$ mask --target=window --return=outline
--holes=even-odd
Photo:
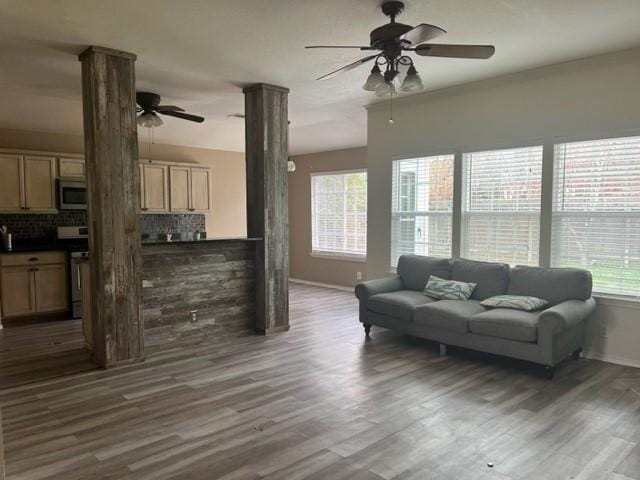
[[[392,226],[391,249],[391,266],[396,267],[399,256],[403,254],[414,254],[447,257],[451,256],[453,187],[453,175],[454,155],[443,155],[421,158],[393,161],[392,194]]]
[[[588,269],[593,273],[594,291],[601,293],[640,296],[640,137],[634,137],[560,144],[554,147],[554,201],[552,227],[552,266],[573,266]]]
[[[315,174],[311,175],[312,199],[312,249],[314,254],[319,254],[360,257],[364,258],[366,254],[366,231],[367,177],[365,171],[350,171],[337,173]]]
[[[463,154],[462,244],[462,256],[477,260],[503,262],[513,264],[537,265],[539,256],[541,185],[543,146],[520,148]]]

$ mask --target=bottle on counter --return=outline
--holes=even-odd
[[[12,234],[8,232],[8,226],[4,225],[0,227],[0,234],[5,250],[12,250]]]

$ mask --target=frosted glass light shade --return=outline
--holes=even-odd
[[[138,116],[137,121],[137,125],[148,128],[157,127],[163,124],[162,120],[156,113],[152,112],[145,112]]]

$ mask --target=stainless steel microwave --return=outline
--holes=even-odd
[[[60,178],[58,181],[58,206],[59,210],[87,210],[87,188],[85,182],[74,179],[68,179]]]

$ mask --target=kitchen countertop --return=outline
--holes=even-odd
[[[53,243],[30,243],[16,242],[14,241],[12,250],[6,250],[4,247],[0,248],[0,254],[27,253],[32,252],[55,251],[65,251],[65,248],[62,247]]]
[[[251,242],[260,241],[264,238],[256,237],[248,237],[226,238],[222,238],[208,238],[197,240],[170,240],[172,241],[154,239],[150,241],[143,241],[142,245],[145,246],[154,245],[185,244],[207,243],[212,242],[235,241],[244,241]]]

